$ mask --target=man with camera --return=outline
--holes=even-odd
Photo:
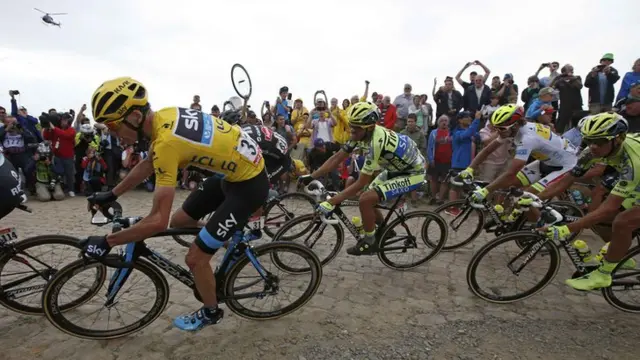
[[[64,168],[64,181],[69,197],[74,197],[75,181],[75,166],[74,162],[75,148],[75,141],[76,131],[71,125],[74,112],[59,114],[55,111],[54,115],[43,113],[40,118],[42,125],[44,129],[43,134],[44,139],[51,141],[53,149],[54,159],[54,163],[58,166]]]
[[[11,115],[17,119],[18,123],[22,126],[23,130],[30,132],[32,136],[36,138],[38,142],[42,142],[42,138],[39,127],[38,119],[32,116],[28,115],[27,109],[23,106],[18,107],[15,95],[19,95],[21,93],[17,90],[9,90],[9,94],[11,98]]]
[[[612,53],[607,53],[600,59],[600,64],[594,67],[586,77],[584,85],[589,89],[589,110],[592,115],[598,114],[602,112],[606,112],[611,110],[614,99],[614,85],[620,78],[617,70],[610,65],[615,61]]]
[[[555,126],[557,133],[563,133],[577,124],[571,122],[575,113],[582,111],[583,99],[580,91],[583,86],[581,77],[574,75],[574,67],[570,64],[566,64],[561,69],[561,73],[559,76],[555,77],[550,86],[559,91],[559,95],[560,105]]]
[[[28,151],[28,144],[37,144],[37,140],[30,132],[25,130],[22,125],[17,120],[14,116],[7,115],[4,120],[4,127],[0,127],[0,145],[2,145],[5,157],[11,162],[16,169],[21,169],[27,179],[27,184],[33,184],[32,172],[28,171],[30,167],[31,159]]]

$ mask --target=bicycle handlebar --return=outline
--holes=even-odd
[[[114,202],[107,204],[103,206],[95,205],[89,209],[92,215],[92,225],[101,226],[111,223],[113,224],[112,231],[114,233],[129,227],[142,220],[142,217],[131,217],[123,218],[123,208],[118,202],[114,201]],[[93,218],[98,211],[100,211],[107,221],[103,223],[93,221]],[[113,210],[113,213],[110,213],[109,210]]]
[[[313,180],[303,189],[307,194],[315,196],[318,202],[330,199],[329,193],[321,182],[317,180]],[[321,221],[326,224],[333,225],[340,223],[339,219],[332,219],[325,216],[320,216]]]

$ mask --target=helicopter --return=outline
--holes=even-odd
[[[52,15],[65,15],[68,13],[48,13],[36,8],[33,9],[37,11],[38,11],[44,14],[46,14],[41,18],[43,22],[47,24],[56,26],[61,27],[61,23],[59,22],[55,22],[53,18],[52,19]]]

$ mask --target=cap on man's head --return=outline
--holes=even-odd
[[[300,98],[296,98],[294,102],[295,103],[300,102],[298,103],[303,103],[303,100]]]
[[[23,107],[25,106],[21,106],[20,105],[19,110],[26,111],[27,111],[27,108]]]
[[[256,114],[255,112],[250,110],[250,111],[247,112],[247,117],[252,118],[256,118]]]
[[[468,117],[470,118],[471,116],[471,112],[467,111],[462,111],[458,113],[457,118],[460,119]]]
[[[613,64],[614,60],[614,55],[611,53],[607,53],[603,55],[600,61],[604,60],[608,60],[612,62]]]
[[[325,143],[323,139],[319,138],[317,138],[314,142],[314,146],[316,147],[320,147],[324,146]]]
[[[506,73],[504,76],[503,80],[512,79],[513,79],[513,75],[510,73]]]
[[[279,93],[288,92],[289,90],[290,89],[286,86],[282,86],[284,87],[281,87]]]
[[[412,89],[412,86],[410,84],[406,83],[404,86],[404,89]]]
[[[540,96],[547,95],[553,95],[553,91],[555,91],[550,87],[545,87],[540,90],[538,95]]]
[[[535,82],[539,82],[539,78],[537,76],[533,75],[528,78],[528,83]]]

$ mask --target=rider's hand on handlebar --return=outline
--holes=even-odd
[[[522,197],[518,200],[517,205],[525,207],[528,207],[532,205],[534,201],[534,199],[530,197]]]
[[[117,200],[118,197],[112,192],[114,191],[109,191],[105,192],[100,192],[94,193],[87,197],[87,201],[88,201],[90,205],[97,205],[102,206],[113,202]]]
[[[298,182],[299,182],[307,186],[314,180],[312,176],[310,175],[303,175],[298,178]]]
[[[568,238],[571,234],[570,230],[569,230],[568,226],[564,225],[562,226],[551,226],[544,228],[537,229],[540,231],[544,231],[546,237],[551,240],[556,241],[562,240]]]
[[[99,259],[104,257],[110,252],[111,248],[107,241],[106,236],[89,236],[83,250],[86,255],[93,258]]]
[[[317,210],[318,212],[326,216],[331,214],[334,211],[335,207],[335,206],[326,201],[319,204],[318,203]]]
[[[486,198],[489,193],[489,192],[486,188],[483,188],[476,190],[472,193],[471,198],[474,202],[481,202]]]
[[[474,170],[471,168],[469,167],[459,173],[458,176],[460,179],[464,180],[473,181],[474,177],[473,172],[474,174]]]

